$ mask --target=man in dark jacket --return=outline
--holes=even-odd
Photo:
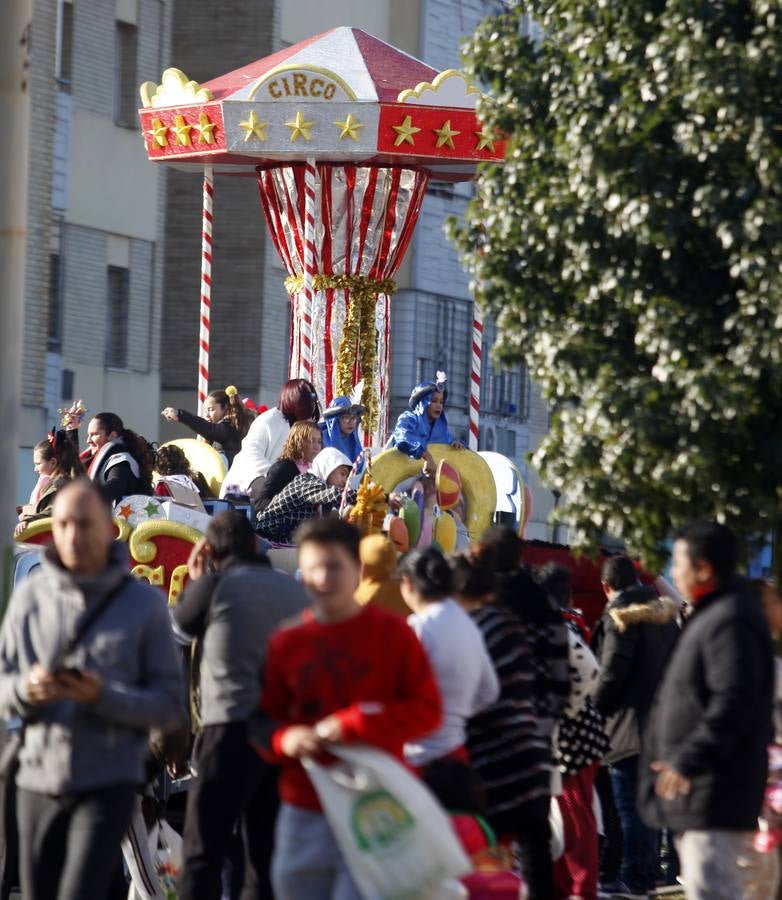
[[[676,588],[694,607],[675,651],[654,706],[645,749],[641,798],[645,820],[656,826],[663,825],[675,831],[688,900],[733,900],[743,896],[743,870],[737,859],[749,849],[763,797],[767,771],[767,745],[772,740],[773,656],[770,634],[757,597],[735,574],[738,554],[737,538],[727,527],[714,523],[696,523],[682,530],[674,543],[672,576]]]
[[[241,820],[244,849],[244,874],[239,897],[266,900],[273,897],[269,877],[274,823],[278,806],[276,768],[265,763],[248,744],[248,722],[260,706],[261,682],[268,638],[275,628],[311,605],[308,595],[299,583],[272,568],[265,556],[256,553],[255,537],[247,517],[236,511],[228,511],[213,518],[204,540],[195,545],[187,566],[191,580],[173,611],[176,633],[185,640],[196,638],[203,640],[200,683],[202,728],[195,753],[196,776],[188,796],[183,839],[183,866],[178,896],[184,900],[217,900],[221,895],[221,872],[237,820]]]
[[[637,807],[637,797],[641,743],[656,690],[678,635],[678,627],[675,622],[676,606],[659,602],[654,588],[640,584],[637,571],[630,557],[620,555],[609,558],[603,565],[602,582],[608,602],[593,636],[593,649],[601,664],[601,675],[594,701],[597,708],[606,718],[611,748],[605,759],[608,766],[617,809],[620,817],[625,848],[621,871],[621,879],[629,897],[642,897],[655,888],[658,850],[658,834],[642,822]]]

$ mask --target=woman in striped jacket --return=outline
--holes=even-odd
[[[541,728],[533,706],[534,681],[529,647],[523,623],[507,606],[493,602],[494,581],[491,571],[468,554],[453,558],[454,595],[478,626],[500,682],[500,699],[468,721],[467,748],[472,766],[482,782],[486,797],[487,817],[497,835],[513,837],[519,846],[523,875],[529,886],[531,900],[553,900],[553,883],[549,825],[550,783],[552,760],[550,739]]]

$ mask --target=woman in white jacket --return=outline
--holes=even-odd
[[[439,758],[454,758],[468,764],[469,757],[466,747],[467,720],[496,701],[500,693],[500,684],[480,630],[470,617],[451,597],[452,574],[448,563],[438,548],[431,547],[410,551],[399,560],[397,570],[401,595],[412,613],[408,620],[427,652],[443,701],[443,718],[440,727],[433,733],[405,745],[405,756],[409,764],[420,770]]]
[[[269,469],[279,456],[292,425],[298,421],[311,420],[317,422],[320,417],[320,406],[313,384],[305,379],[290,379],[281,389],[277,405],[258,416],[252,424],[223,482],[220,493],[221,497],[241,495],[249,496],[254,506],[259,499],[264,480]]]

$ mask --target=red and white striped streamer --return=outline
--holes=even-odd
[[[198,409],[200,414],[209,391],[209,365],[210,343],[212,242],[213,206],[214,186],[212,166],[205,166],[204,171],[202,221],[201,281],[200,300],[199,358],[198,373]]]
[[[480,396],[482,357],[483,327],[482,313],[478,305],[473,303],[473,312],[471,370],[469,423],[469,435],[468,444],[470,450],[478,451],[480,415]]]
[[[311,161],[306,165],[274,165],[259,170],[259,193],[273,243],[289,275],[308,275],[308,260],[315,260],[313,274],[336,275],[360,275],[379,280],[393,277],[409,245],[426,191],[428,172],[398,167],[319,163],[314,168],[314,189],[311,197],[308,188],[312,175],[308,171]],[[310,300],[311,378],[322,402],[327,406],[334,396],[337,354],[350,300],[349,293],[340,289],[312,291]],[[376,322],[378,349],[375,372],[354,371],[354,383],[363,378],[373,385],[379,397],[380,422],[376,434],[364,436],[367,444],[384,444],[390,394],[390,298],[380,294],[377,301]],[[304,314],[307,309],[306,289],[291,296],[291,350],[290,377],[305,377],[301,361],[305,348],[303,331],[308,326]]]

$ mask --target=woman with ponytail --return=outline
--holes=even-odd
[[[204,403],[204,418],[182,409],[167,407],[162,412],[163,417],[171,421],[179,421],[201,436],[218,451],[225,455],[229,467],[232,463],[250,426],[252,418],[245,408],[236,388],[232,385],[223,390],[212,391],[207,397]]]
[[[22,507],[15,533],[20,534],[30,522],[49,516],[57,493],[71,480],[84,475],[84,469],[79,458],[78,450],[66,431],[53,429],[48,438],[35,445],[33,454],[34,468],[39,477],[39,482],[28,504]]]
[[[399,560],[397,569],[402,597],[413,613],[408,620],[427,652],[443,701],[443,720],[439,730],[405,746],[405,756],[409,763],[421,770],[436,759],[453,758],[469,761],[466,745],[466,724],[468,719],[497,700],[500,689],[498,679],[478,627],[451,597],[452,581],[450,566],[439,549],[431,547],[411,550]]]

